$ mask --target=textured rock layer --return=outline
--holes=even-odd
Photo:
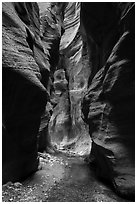
[[[66,150],[75,153],[84,154],[88,154],[90,150],[91,143],[87,127],[84,123],[82,119],[81,106],[81,102],[85,92],[87,89],[87,84],[90,71],[88,64],[87,49],[82,47],[84,44],[80,30],[80,3],[70,2],[66,4],[64,11],[64,22],[63,20],[64,27],[64,33],[61,38],[60,47],[60,54],[59,63],[57,67],[57,70],[54,75],[55,76],[54,81],[55,93],[58,100],[57,104],[53,110],[53,114],[50,121],[49,126],[49,132],[52,139],[52,143],[59,149]],[[85,53],[82,52],[85,50]]]
[[[92,62],[93,71],[91,75],[89,83],[90,85],[83,101],[83,112],[85,117],[85,121],[89,124],[90,134],[93,141],[92,146],[91,155],[95,157],[97,168],[97,175],[102,178],[111,182],[117,193],[123,196],[128,197],[134,200],[134,187],[135,189],[134,166],[135,163],[134,158],[135,151],[134,120],[135,115],[134,92],[134,77],[135,73],[134,60],[134,47],[135,43],[134,30],[134,4],[103,3],[101,8],[99,4],[82,4],[81,14],[82,22],[83,22],[86,34],[90,38],[90,42],[95,44],[95,46],[99,47],[94,54],[96,56],[98,55],[101,60],[101,64],[99,64],[97,68],[98,59]],[[102,36],[98,36],[98,28],[102,30]],[[89,46],[89,50],[92,52],[92,46]],[[96,27],[100,23],[102,25]],[[100,13],[100,16],[95,14]],[[113,16],[115,12],[117,15]],[[91,55],[91,61],[92,59],[92,53]],[[110,23],[111,29],[109,26]]]
[[[135,72],[134,68],[135,38],[134,34],[135,18],[134,3],[101,3],[93,2],[88,3],[68,2],[55,2],[51,3],[39,2],[38,4],[33,2],[6,2],[2,4],[3,17],[2,20],[2,41],[3,91],[3,98],[2,102],[3,110],[3,159],[3,182],[12,181],[23,179],[36,170],[38,165],[37,151],[48,151],[48,147],[67,151],[83,155],[89,153],[95,160],[97,174],[101,179],[109,181],[118,194],[134,200],[134,151],[135,147],[134,130],[134,114],[135,110],[134,97],[134,78]]]
[[[47,133],[47,123],[49,119],[48,113],[45,112],[47,100],[49,100],[48,88],[50,68],[53,69],[53,63],[51,62],[56,60],[52,58],[50,51],[54,43],[59,44],[61,26],[56,29],[56,33],[53,31],[56,24],[52,27],[46,24],[47,33],[44,32],[44,24],[41,29],[42,22],[40,21],[39,8],[37,3],[30,2],[9,3],[7,2],[2,4],[3,16],[2,32],[3,54],[2,58],[3,74],[3,141],[3,183],[9,180],[13,181],[24,178],[37,169],[38,164],[37,153],[37,136],[39,131],[39,148],[42,149],[41,145],[43,138],[43,131]],[[53,21],[55,14],[48,13],[53,17],[49,18]],[[53,52],[59,51],[57,45]],[[55,58],[58,55],[54,55]]]

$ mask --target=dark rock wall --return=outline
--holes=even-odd
[[[84,120],[89,124],[90,135],[92,139],[92,145],[91,156],[95,156],[97,175],[100,177],[111,182],[117,193],[134,200],[135,181],[134,172],[135,137],[134,133],[135,115],[134,83],[135,79],[135,46],[134,26],[135,28],[134,3],[104,3],[100,4],[96,3],[83,3],[81,7],[81,17],[84,29],[89,41],[89,51],[91,58],[92,68],[88,90],[84,97],[82,107],[85,118]],[[92,62],[93,54],[92,55],[93,47],[97,47],[98,48],[93,50],[96,57]]]
[[[37,135],[39,135],[39,141],[38,148],[42,150],[45,148],[46,144],[44,146],[43,141],[48,142],[43,136],[47,131],[46,127],[49,119],[50,105],[46,108],[47,101],[49,101],[49,80],[50,70],[54,68],[54,63],[55,59],[52,59],[52,55],[57,52],[54,56],[58,61],[58,46],[55,46],[54,50],[52,49],[54,43],[55,44],[59,45],[61,26],[56,29],[53,20],[55,16],[53,12],[51,19],[53,26],[54,27],[47,25],[46,34],[44,31],[44,27],[40,21],[39,8],[37,3],[30,2],[20,2],[18,3],[6,2],[2,4],[3,19],[2,26],[2,44],[2,61],[3,71],[2,76],[3,82],[2,86],[3,94],[2,104],[3,108],[3,141],[2,139],[3,147],[3,183],[9,181],[15,181],[21,179],[23,179],[31,173],[37,170],[38,163],[37,152]],[[51,56],[51,48],[53,53]]]
[[[119,18],[119,13],[116,8],[115,10],[112,5],[107,3],[99,3],[95,2],[93,3],[87,3],[81,4],[81,22],[82,26],[85,30],[86,39],[87,39],[88,48],[90,59],[90,61],[92,65],[92,72],[90,78],[92,79],[100,68],[103,66],[107,59],[117,39],[118,32],[117,27],[118,22]],[[96,12],[98,12],[98,16],[97,14]]]
[[[11,180],[17,180],[26,176],[33,171],[37,169],[38,162],[37,159],[37,151],[36,144],[37,146],[36,134],[37,136],[40,120],[40,116],[46,103],[47,93],[45,87],[41,84],[40,79],[41,75],[40,73],[40,69],[36,62],[34,58],[34,53],[37,49],[41,48],[39,42],[39,33],[38,10],[37,4],[15,3],[2,3],[3,13],[3,34],[2,42],[3,44],[3,54],[2,58],[3,74],[3,99],[2,103],[3,107],[3,141],[3,182]],[[34,43],[35,39],[34,36],[37,35],[37,43],[38,44]],[[36,25],[34,27],[34,19],[36,19],[35,23]],[[40,106],[37,104],[40,103]]]

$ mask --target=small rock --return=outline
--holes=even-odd
[[[13,184],[10,180],[10,182],[7,182],[7,183],[2,186],[5,187],[6,187],[10,185],[14,185]]]
[[[17,187],[17,188],[22,186],[22,184],[18,182],[14,183],[14,186]]]

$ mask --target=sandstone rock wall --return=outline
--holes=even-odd
[[[64,22],[63,20],[64,28],[64,33],[61,38],[60,47],[60,54],[59,63],[55,75],[58,75],[58,79],[54,79],[55,92],[59,99],[56,106],[53,110],[53,114],[50,121],[49,126],[49,130],[53,145],[55,145],[59,150],[64,150],[78,154],[88,154],[91,147],[91,142],[88,134],[88,130],[82,119],[81,106],[81,101],[87,88],[87,84],[90,71],[88,63],[88,57],[86,47],[83,48],[83,41],[80,29],[80,3],[73,2],[69,2],[66,6],[64,10]]]
[[[49,76],[51,71],[54,67],[54,63],[55,59],[58,60],[58,45],[52,50],[53,44],[59,45],[61,25],[57,30],[54,21],[55,14],[49,12],[50,18],[54,26],[53,27],[48,24],[46,24],[46,34],[43,26],[41,29],[41,23],[38,4],[31,2],[4,2],[2,5],[3,18],[2,27],[2,61],[3,71],[2,75],[3,83],[3,98],[2,102],[3,110],[3,141],[3,182],[12,181],[23,179],[31,173],[37,170],[38,163],[37,152],[37,136],[39,131],[39,148],[41,149],[46,148],[42,146],[43,134],[46,136],[47,129],[47,123],[49,119],[48,113],[46,110],[46,104],[49,99],[49,83],[50,79]],[[52,59],[51,49],[53,53],[57,52],[56,56]],[[47,23],[46,18],[45,23]]]
[[[90,135],[92,139],[92,145],[91,156],[95,157],[97,173],[99,177],[110,182],[117,193],[120,195],[134,200],[135,180],[135,171],[134,167],[135,163],[134,156],[135,158],[135,137],[134,133],[135,115],[134,82],[135,78],[135,41],[134,30],[135,24],[134,7],[134,3],[102,3],[101,5],[97,3],[89,4],[91,3],[84,4],[83,2],[81,9],[81,17],[86,34],[88,37],[90,42],[89,47],[91,59],[92,67],[88,90],[84,97],[82,109],[85,117],[85,121],[89,124]],[[93,47],[97,47],[97,50],[94,50],[94,56],[99,56],[92,61],[93,53],[92,55]],[[99,64],[98,59],[100,59]]]
[[[53,78],[55,70],[59,60],[59,47],[61,36],[63,32],[62,17],[63,15],[62,11],[64,10],[62,8],[63,4],[59,5],[55,3],[49,3],[45,2],[45,3],[38,2],[38,5],[40,9],[40,25],[41,37],[43,45],[44,50],[50,54],[48,54],[49,70],[49,77],[48,81],[46,78],[47,76],[46,72],[42,79],[42,83],[46,86],[50,96],[51,96],[52,91],[53,87]],[[41,118],[41,122],[39,130],[38,139],[38,151],[48,151],[48,149],[53,147],[52,146],[50,140],[51,140],[48,131],[48,125],[53,109],[52,105],[49,100],[44,112]]]
[[[47,151],[47,146],[52,147],[52,145],[60,150],[83,155],[90,152],[90,156],[95,158],[96,170],[98,176],[104,180],[108,180],[118,194],[134,200],[134,151],[135,147],[134,130],[134,115],[135,109],[134,98],[135,50],[134,46],[135,42],[134,30],[135,26],[135,18],[134,3],[112,3],[103,2],[99,3],[58,2],[48,3],[20,2],[16,3],[6,2],[2,4],[3,15],[2,34],[2,63],[3,69],[2,78],[3,100],[2,98],[3,114],[3,138],[2,142],[3,148],[3,182],[12,181],[23,179],[36,170],[38,165],[37,151]]]

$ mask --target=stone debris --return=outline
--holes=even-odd
[[[104,186],[96,180],[92,174],[92,170],[89,174],[89,167],[83,162],[82,158],[68,158],[63,156],[57,157],[51,155],[47,155],[45,160],[49,160],[45,164],[44,169],[36,172],[33,176],[22,183],[16,182],[17,183],[8,182],[2,186],[2,201],[5,202],[106,202],[125,201],[120,198],[113,193],[110,189]],[[62,165],[62,169],[58,167]],[[52,162],[53,166],[49,163]]]

